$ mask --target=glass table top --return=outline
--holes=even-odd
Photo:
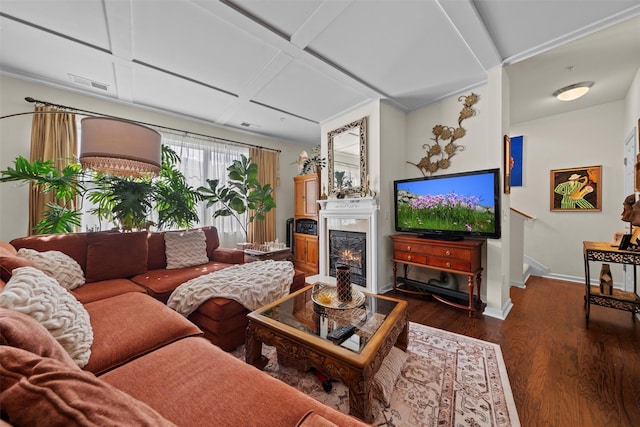
[[[275,305],[270,306],[258,314],[269,318],[308,334],[321,338],[335,345],[339,345],[356,353],[360,353],[369,341],[379,329],[387,317],[391,314],[398,304],[395,300],[371,294],[365,294],[354,287],[352,302],[341,304],[324,304],[316,297],[324,291],[332,291],[336,287],[318,282],[300,293],[294,294]]]

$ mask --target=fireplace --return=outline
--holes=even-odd
[[[340,199],[319,200],[321,207],[319,214],[318,231],[319,243],[319,280],[326,280],[330,283],[335,277],[336,263],[341,263],[351,266],[351,282],[371,293],[378,293],[377,248],[378,243],[377,230],[377,217],[378,207],[376,198],[348,198]]]
[[[351,282],[366,288],[367,284],[366,279],[366,232],[357,232],[337,230],[329,230],[329,276],[336,277],[336,265],[345,265],[350,267],[351,271]]]

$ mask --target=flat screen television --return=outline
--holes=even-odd
[[[483,170],[394,181],[395,215],[395,230],[401,232],[416,233],[425,238],[453,240],[460,240],[466,237],[473,238],[500,238],[500,169],[488,169]]]

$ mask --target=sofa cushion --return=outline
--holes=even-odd
[[[31,267],[23,267],[14,270],[12,278],[8,281],[0,296],[0,307],[11,309],[24,313],[35,319],[47,329],[69,354],[74,361],[81,367],[86,365],[91,353],[91,345],[93,341],[93,334],[88,314],[82,304],[77,301],[73,295],[63,288],[52,278],[48,276],[41,271]]]
[[[329,407],[223,351],[203,338],[193,337],[177,341],[102,375],[101,379],[154,408],[166,418],[178,424],[188,426],[209,425],[219,427],[253,426],[270,427],[294,426],[310,409],[339,426],[362,426],[367,425],[351,417]],[[167,390],[171,390],[171,398],[167,399]]]
[[[87,234],[86,281],[89,283],[104,280],[130,277],[145,272],[147,268],[147,232],[133,232],[129,233],[111,232],[96,232]]]
[[[173,291],[180,285],[185,282],[201,275],[213,272],[230,266],[230,264],[215,262],[209,262],[206,264],[170,270],[165,269],[151,270],[141,274],[129,278],[134,282],[145,288],[150,295],[163,302],[166,302]]]
[[[308,413],[304,415],[302,419],[297,423],[295,427],[340,427],[318,414],[313,411],[309,411]]]
[[[37,268],[35,264],[31,261],[25,258],[14,255],[0,255],[0,279],[7,281],[11,278],[13,270],[17,268],[24,267],[32,267]]]
[[[214,260],[211,254],[220,246],[218,233],[216,227],[212,226],[205,226],[198,229],[201,230],[205,233],[206,238],[207,250],[207,254],[210,260]]]
[[[13,256],[17,255],[17,251],[15,247],[9,243],[2,241],[0,241],[0,256]]]
[[[19,238],[15,239],[10,242],[16,249],[25,248],[30,248],[42,252],[50,250],[56,250],[64,253],[68,255],[76,261],[86,273],[87,245],[87,233],[64,233],[44,235],[37,235]]]
[[[122,279],[112,279],[89,283],[73,290],[72,292],[77,299],[83,304],[123,294],[129,292],[147,293],[145,289],[128,279]]]
[[[84,369],[99,374],[107,371],[130,361],[140,356],[174,341],[189,336],[200,335],[201,331],[192,323],[160,302],[142,293],[128,293],[89,303],[85,305],[91,319],[94,336],[91,357]]]
[[[207,255],[206,236],[202,230],[187,230],[189,231],[166,232],[164,236],[167,264],[166,269],[175,269],[205,264],[210,260]]]
[[[85,282],[84,274],[79,264],[72,258],[62,252],[54,250],[41,252],[27,248],[22,248],[18,250],[17,255],[30,261],[39,269],[48,275],[56,279],[59,284],[67,290],[71,290],[83,285]]]
[[[75,369],[79,368],[60,344],[46,328],[28,315],[14,310],[0,308],[0,345],[10,346],[20,348],[40,356],[53,358]]]
[[[19,348],[0,346],[0,362],[2,374],[0,385],[0,399],[3,413],[12,425],[73,425],[94,426],[107,425],[130,426],[174,426],[168,421],[147,405],[95,377],[91,374],[71,367],[53,358],[43,357]]]
[[[147,266],[148,270],[163,269],[166,267],[167,262],[164,236],[164,232],[150,232],[148,235],[148,253]]]

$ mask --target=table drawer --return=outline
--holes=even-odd
[[[471,263],[460,260],[449,258],[433,257],[429,257],[428,261],[428,265],[436,267],[462,271],[471,271]]]
[[[429,253],[430,246],[425,244],[416,244],[409,242],[394,242],[394,251],[400,251],[410,253],[416,253],[425,254]]]
[[[439,257],[447,258],[449,257],[455,259],[463,260],[468,261],[472,260],[472,251],[464,249],[454,248],[438,247],[433,247],[429,248],[428,255],[433,255]]]
[[[408,252],[394,251],[394,258],[398,260],[410,262],[420,264],[427,264],[427,258],[425,255],[421,255],[414,253]]]

